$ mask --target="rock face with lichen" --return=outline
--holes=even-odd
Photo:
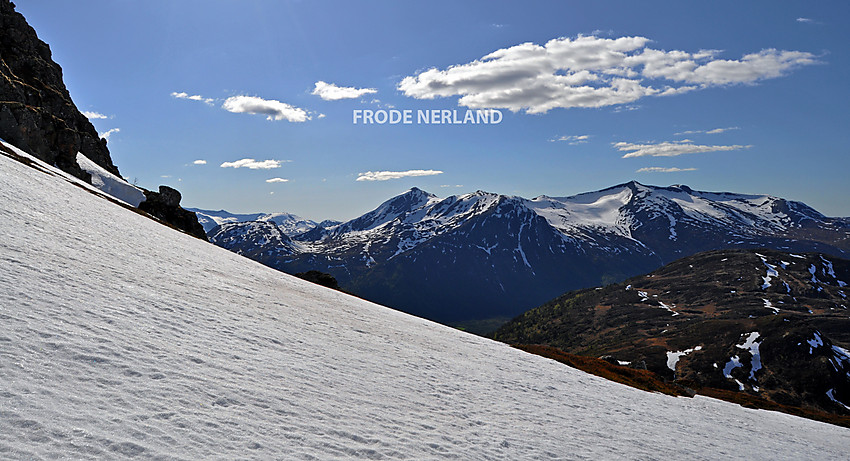
[[[110,155],[106,140],[101,138],[92,124],[75,106],[63,81],[61,67],[52,60],[50,47],[39,39],[35,31],[9,0],[0,0],[0,138],[52,165],[91,184],[91,175],[82,169],[77,162],[78,152],[115,176],[121,176]],[[160,186],[159,192],[145,191],[146,200],[139,205],[140,209],[165,222],[196,237],[208,240],[194,213],[187,211],[179,206],[181,194],[168,186]]]
[[[81,179],[89,180],[88,174],[81,170],[76,161],[76,152],[81,152],[87,157],[111,173],[118,175],[118,169],[113,163],[106,145],[106,140],[100,138],[94,127],[86,117],[79,112],[63,82],[61,67],[52,60],[49,46],[39,39],[35,31],[20,13],[16,12],[14,4],[7,0],[0,0],[0,86],[0,138]]]

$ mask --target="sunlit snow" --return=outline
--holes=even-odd
[[[123,179],[107,171],[99,165],[87,158],[81,153],[77,153],[76,160],[79,167],[91,175],[92,185],[109,195],[126,203],[136,207],[146,199],[142,190],[130,184]]]
[[[667,364],[668,368],[675,372],[676,366],[681,357],[685,356],[692,352],[701,350],[703,346],[695,346],[697,347],[687,349],[683,351],[667,351]]]
[[[748,459],[844,459],[850,442],[849,429],[768,411],[750,409],[704,397],[678,398],[635,390],[524,352],[296,279],[166,227],[51,176],[0,155],[0,261],[0,457],[8,459],[116,459],[136,456],[142,459]]]

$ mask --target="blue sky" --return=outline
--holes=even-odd
[[[765,193],[805,202],[829,216],[849,216],[850,75],[850,5],[843,1],[801,2],[584,2],[212,1],[17,1],[17,7],[51,48],[76,104],[108,138],[111,154],[123,175],[150,189],[168,183],[183,192],[183,205],[236,212],[289,211],[314,220],[352,218],[414,185],[441,196],[482,190],[531,198],[538,195],[563,196],[607,187],[633,179],[652,185],[686,184],[697,190]],[[499,124],[353,124],[353,110],[412,110],[458,110],[496,108],[504,115]]]

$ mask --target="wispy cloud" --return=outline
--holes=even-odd
[[[465,186],[458,184],[456,185],[441,185],[438,187],[443,188],[461,188]]]
[[[798,17],[796,20],[797,22],[804,23],[815,23],[814,19],[802,17]]]
[[[120,128],[115,128],[108,130],[109,131],[99,133],[99,136],[104,139],[109,139],[111,135],[120,132]]]
[[[279,178],[280,177],[276,177],[274,178],[266,179],[265,182],[270,183],[284,183],[289,181],[289,179]]]
[[[673,167],[669,168],[659,167],[644,167],[635,171],[641,173],[647,172],[654,173],[668,173],[677,172],[696,171],[696,168],[681,168]]]
[[[554,138],[548,140],[551,142],[567,142],[571,145],[585,144],[589,141],[590,135],[567,135]]]
[[[91,120],[92,119],[106,119],[109,117],[105,115],[97,112],[91,111],[82,111],[81,113],[86,117]]]
[[[316,95],[327,101],[331,101],[345,99],[355,99],[364,95],[378,93],[375,88],[340,87],[335,84],[322,81],[316,81],[314,89],[311,94]]]
[[[225,162],[220,165],[221,168],[237,168],[260,169],[271,169],[280,168],[282,161],[273,159],[258,161],[252,158],[245,158],[231,162]]]
[[[192,163],[195,165],[206,165],[207,163],[207,161],[202,159],[198,159],[200,160],[196,160]]]
[[[200,95],[190,95],[185,92],[172,92],[171,96],[177,99],[183,99],[202,102],[211,105],[214,103],[215,99],[211,98],[206,98]]]
[[[286,120],[292,122],[303,122],[311,118],[305,110],[276,100],[268,100],[253,96],[240,95],[227,98],[222,105],[222,108],[230,112],[237,113],[259,114],[267,116],[267,120]]]
[[[721,151],[732,151],[750,148],[750,145],[698,145],[689,140],[681,140],[683,141],[663,142],[652,144],[640,144],[624,142],[613,143],[614,148],[622,152],[628,152],[621,158],[627,158],[648,156],[659,157],[672,157],[686,154],[703,153]]]
[[[816,56],[809,52],[766,49],[731,60],[717,58],[720,52],[716,50],[700,50],[695,52],[655,50],[646,46],[651,40],[643,37],[604,38],[580,35],[575,38],[559,38],[551,40],[542,46],[529,42],[497,50],[479,59],[463,64],[454,65],[442,70],[434,68],[403,78],[397,88],[407,96],[419,99],[459,96],[458,104],[471,108],[499,108],[530,113],[544,113],[554,108],[595,107],[629,104],[647,96],[673,95],[708,87],[754,83],[764,79],[780,77],[798,67],[817,63]]]
[[[442,174],[444,171],[434,170],[408,170],[406,171],[370,171],[358,174],[356,181],[382,181],[407,177],[413,177],[437,175]]]
[[[727,127],[725,128],[717,128],[709,130],[691,130],[675,133],[674,136],[686,135],[699,134],[719,134],[728,131],[735,130],[739,130],[739,127]]]

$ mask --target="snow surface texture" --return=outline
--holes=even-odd
[[[76,159],[77,163],[81,169],[91,174],[92,180],[92,185],[104,192],[137,208],[141,202],[147,200],[142,190],[130,184],[123,179],[107,171],[86,157],[82,153],[78,153]]]
[[[0,459],[88,458],[201,459],[797,459],[844,459],[850,442],[850,430],[783,414],[749,409],[707,398],[676,398],[632,389],[496,343],[301,281],[175,231],[93,195],[80,188],[0,155],[0,340]]]

